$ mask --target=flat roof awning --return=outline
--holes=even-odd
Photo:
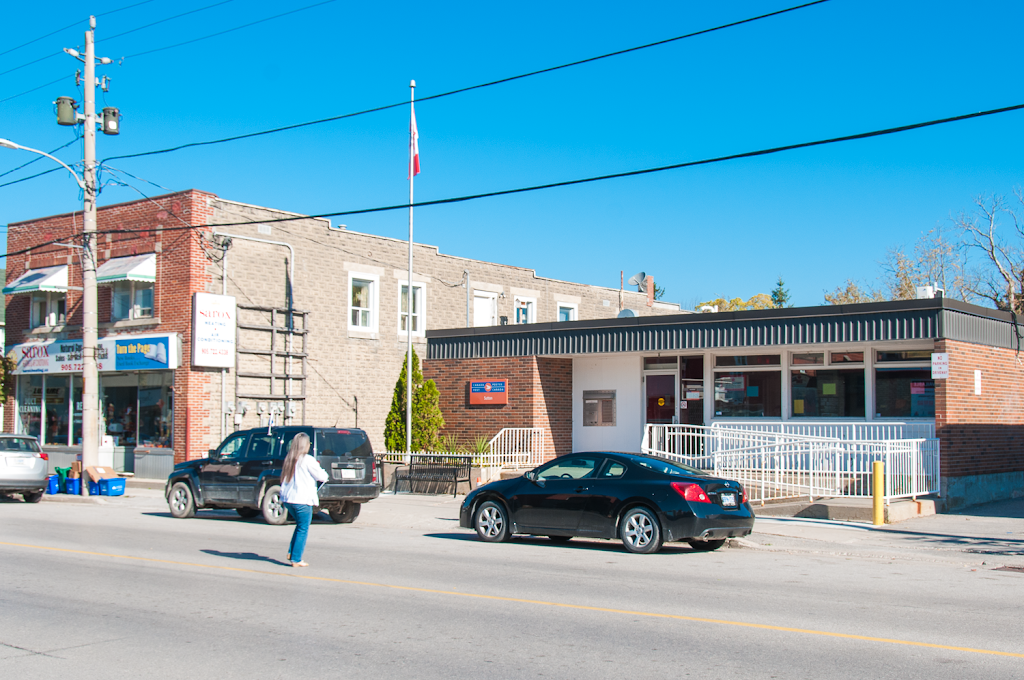
[[[25,272],[2,290],[3,294],[8,295],[22,294],[38,292],[65,292],[69,289],[68,282],[68,265],[60,265],[51,267],[29,270]]]
[[[156,277],[156,256],[153,252],[148,254],[110,259],[102,264],[97,270],[97,284],[107,284],[124,281],[154,282]]]

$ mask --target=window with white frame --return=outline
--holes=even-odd
[[[578,307],[577,303],[559,302],[557,304],[557,321],[561,322],[578,320]]]
[[[473,302],[473,321],[475,327],[484,327],[497,325],[497,293],[475,290]]]
[[[412,288],[411,315],[409,309],[408,286],[407,281],[400,281],[398,307],[399,311],[398,328],[399,333],[406,334],[411,325],[411,331],[414,336],[423,336],[425,332],[425,290],[423,284],[414,282]]]
[[[152,318],[154,314],[154,283],[150,282],[128,281],[122,281],[112,284],[111,311],[112,321]]]
[[[349,330],[376,332],[378,327],[378,321],[377,317],[379,276],[352,272],[349,276]]]
[[[34,292],[31,297],[31,313],[30,323],[33,328],[37,327],[62,325],[66,323],[66,294],[62,292]]]
[[[531,298],[519,296],[515,296],[514,301],[514,319],[516,324],[536,323],[536,311],[537,303],[535,298]]]

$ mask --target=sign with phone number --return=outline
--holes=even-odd
[[[149,370],[173,369],[178,368],[179,340],[176,334],[155,336],[125,336],[100,339],[97,348],[97,367],[98,371]],[[8,348],[7,355],[16,362],[15,374],[46,373],[81,373],[84,369],[82,358],[82,342],[78,340],[20,344]]]

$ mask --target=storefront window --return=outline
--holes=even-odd
[[[865,383],[863,370],[794,370],[791,375],[792,407],[793,418],[808,417],[848,417],[863,418],[865,414]]]
[[[934,382],[931,378],[930,368],[877,368],[876,373],[876,417],[904,418],[908,417],[935,418]]]
[[[47,375],[45,382],[45,407],[46,425],[45,444],[50,445],[67,445],[69,432],[69,407],[70,397],[68,376]]]
[[[781,373],[777,371],[748,372],[719,372],[715,374],[715,416],[720,417],[781,417]]]
[[[721,367],[744,366],[775,366],[780,365],[780,355],[776,354],[772,355],[751,355],[715,356],[715,367]]]
[[[72,408],[72,429],[71,440],[74,445],[81,445],[82,441],[82,407],[83,403],[82,390],[82,378],[77,376],[73,378],[73,394],[71,406]]]
[[[41,436],[41,426],[43,387],[43,375],[24,375],[19,377],[18,398],[19,433],[37,437]]]
[[[143,373],[139,375],[138,404],[138,445],[172,448],[173,418],[173,372],[161,372],[159,373]]]

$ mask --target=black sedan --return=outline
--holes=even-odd
[[[493,542],[507,541],[513,534],[544,535],[556,541],[569,541],[572,537],[619,538],[628,552],[655,553],[665,541],[686,541],[696,550],[714,550],[722,546],[727,538],[746,536],[752,531],[755,516],[742,486],[737,482],[711,476],[704,471],[654,456],[604,452],[563,455],[517,478],[492,482],[469,493],[460,510],[460,526],[475,529],[482,540]]]

